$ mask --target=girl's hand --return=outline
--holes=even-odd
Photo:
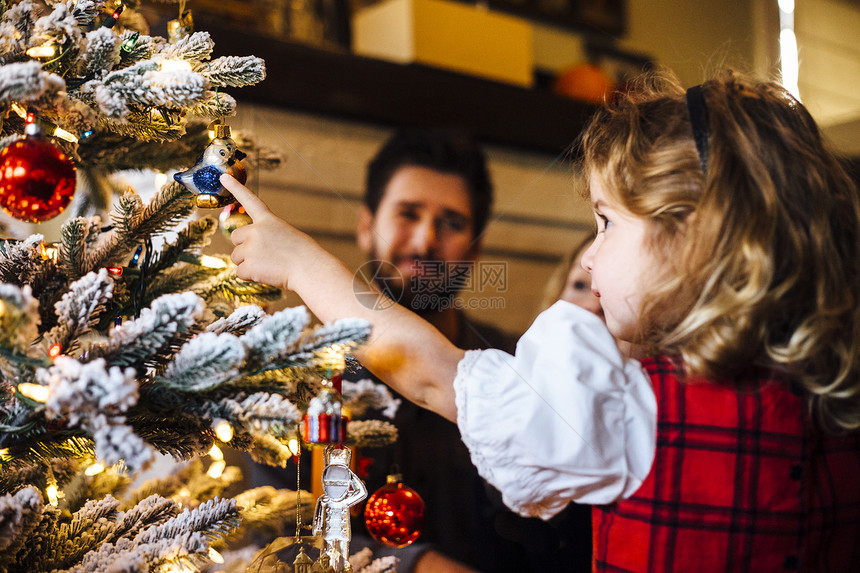
[[[237,265],[237,276],[242,279],[273,285],[286,289],[292,266],[300,247],[308,237],[275,215],[264,202],[230,175],[224,173],[219,180],[225,188],[230,191],[243,207],[252,220],[251,224],[236,228],[229,237],[235,246],[230,259]]]

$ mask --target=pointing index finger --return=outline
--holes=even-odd
[[[271,212],[265,203],[250,190],[228,174],[222,174],[220,178],[221,184],[229,191],[230,191],[239,202],[253,221],[257,222],[257,219]]]

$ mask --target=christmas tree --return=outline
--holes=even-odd
[[[281,465],[298,453],[299,425],[309,402],[354,349],[367,339],[371,326],[357,319],[313,326],[304,307],[267,314],[259,305],[281,297],[277,288],[239,281],[228,258],[201,255],[218,222],[210,217],[194,218],[195,195],[179,182],[167,183],[148,204],[131,190],[114,199],[110,173],[129,168],[166,170],[187,167],[209,142],[208,124],[233,113],[236,101],[221,89],[252,84],[265,78],[264,62],[253,56],[212,58],[213,44],[207,33],[192,31],[185,11],[168,39],[150,35],[134,12],[137,2],[95,0],[0,2],[0,107],[4,113],[0,138],[0,196],[5,210],[26,221],[43,221],[72,205],[59,242],[46,241],[43,235],[0,241],[0,571],[194,571],[220,559],[214,548],[241,525],[265,526],[281,523],[312,508],[307,494],[260,488],[231,499],[219,496],[238,476],[224,464],[218,446],[227,443],[266,463]],[[133,473],[148,466],[156,452],[193,462],[178,475],[162,477],[128,493]],[[377,421],[352,421],[347,441],[362,446],[388,444],[396,436],[392,425]],[[343,394],[355,409],[385,406],[390,397],[384,389],[361,386]],[[391,571],[391,562],[358,556],[353,570]],[[70,191],[66,165],[76,168]],[[163,240],[164,232],[179,228],[174,239]],[[237,138],[240,147],[253,147],[251,140]],[[208,455],[211,462],[208,472],[199,457]]]

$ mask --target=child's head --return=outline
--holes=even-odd
[[[750,81],[729,71],[701,85],[702,107],[692,112],[683,88],[665,74],[644,77],[634,90],[597,113],[583,138],[583,164],[591,185],[616,211],[645,225],[646,261],[628,270],[641,291],[641,301],[628,298],[639,321],[634,337],[660,352],[681,354],[691,372],[731,380],[750,373],[751,368],[780,366],[795,374],[810,392],[821,397],[817,411],[843,427],[860,426],[860,288],[860,201],[857,190],[835,157],[826,148],[818,128],[804,107],[777,84]],[[601,255],[602,242],[616,229],[605,231],[598,220],[599,237],[587,254],[596,281],[605,266],[626,264]],[[698,121],[705,146],[698,149],[692,125]],[[613,301],[601,297],[608,318]],[[629,244],[628,253],[640,247]]]

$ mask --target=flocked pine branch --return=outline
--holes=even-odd
[[[246,349],[238,337],[228,333],[220,334],[205,332],[193,338],[181,348],[159,378],[158,383],[168,388],[197,392],[212,389],[227,381],[234,379],[240,375],[240,370],[246,359]]]
[[[183,506],[193,507],[209,499],[216,497],[224,497],[224,492],[242,479],[241,472],[237,467],[227,466],[222,474],[217,477],[210,476],[201,458],[196,458],[186,463],[178,466],[172,473],[147,480],[133,491],[124,496],[121,502],[120,509],[127,510],[135,506],[145,499],[155,495],[164,498],[170,498],[181,502]]]
[[[103,357],[113,365],[142,367],[153,362],[159,354],[171,350],[171,345],[181,341],[186,334],[193,332],[192,328],[202,316],[204,308],[203,301],[192,293],[179,293],[165,295],[155,300],[150,307],[143,310],[139,318],[125,322],[120,326],[111,330],[107,343],[93,345],[90,357]]]
[[[108,143],[115,133],[158,148],[158,144],[183,138],[186,134],[185,126],[197,116],[210,119],[232,115],[235,109],[235,99],[217,91],[224,86],[238,87],[257,83],[265,78],[265,62],[253,56],[225,56],[211,61],[214,44],[207,32],[199,31],[172,41],[135,28],[141,21],[133,11],[138,2],[124,2],[125,11],[113,27],[99,27],[114,7],[101,0],[50,1],[47,8],[41,3],[25,0],[13,2],[0,16],[0,107],[7,109],[14,103],[33,107],[42,117],[79,137],[79,143],[63,145],[82,167],[110,169],[114,161],[98,161],[86,148],[93,147],[101,158],[123,156],[123,150]],[[189,160],[186,154],[162,155],[164,169],[186,167]],[[23,124],[13,117],[0,128],[0,137],[22,132]],[[30,48],[53,48],[54,55],[40,61],[28,55]],[[199,143],[190,146],[199,154]]]
[[[115,229],[105,242],[88,257],[88,272],[96,268],[122,262],[136,247],[141,237],[152,236],[169,230],[192,212],[191,193],[179,183],[171,182],[164,186],[144,208],[139,197],[133,193],[126,193],[120,199],[117,211],[113,219]]]
[[[249,366],[263,370],[271,363],[276,361],[280,358],[295,353],[302,334],[310,320],[310,315],[304,307],[297,307],[262,319],[259,323],[241,337],[241,341],[251,350],[248,357]]]
[[[180,513],[177,503],[156,495],[145,498],[126,511],[119,511],[120,502],[110,496],[89,502],[66,521],[58,509],[44,503],[42,496],[35,488],[23,488],[15,494],[0,497],[0,569],[36,573],[55,571],[81,572],[130,570],[151,571],[161,566],[184,561],[191,565],[200,565],[207,555],[211,540],[231,532],[238,524],[239,512],[234,501],[215,498]]]
[[[349,562],[352,569],[355,573],[395,573],[397,564],[400,560],[395,556],[388,556],[376,559],[373,559],[372,552],[369,548],[363,548],[361,551],[349,556]]]
[[[4,409],[6,431],[0,440],[16,457],[31,463],[57,454],[93,456],[107,465],[123,462],[130,469],[144,467],[151,457],[153,448],[183,458],[204,453],[213,444],[212,424],[219,419],[232,423],[245,443],[264,433],[280,438],[294,432],[301,415],[293,386],[260,381],[254,374],[269,367],[262,362],[265,356],[282,368],[287,363],[295,378],[310,379],[313,384],[339,354],[349,352],[366,339],[370,329],[364,321],[341,321],[307,330],[307,310],[288,309],[263,318],[259,308],[239,310],[206,333],[203,301],[192,293],[164,295],[142,311],[140,316],[110,330],[105,338],[90,341],[78,358],[62,355],[51,361],[20,358],[36,375],[34,380],[49,392],[44,405],[8,395],[5,404],[17,406]],[[56,306],[68,316],[68,326],[51,331],[49,339],[63,338],[71,349],[78,334],[88,329],[94,309],[102,305],[111,289],[105,273],[92,273],[73,285],[72,292]],[[9,355],[25,357],[25,340],[36,333],[37,312],[35,300],[27,297],[27,289],[7,286],[9,306],[21,312],[2,315],[22,327],[14,330],[30,335],[6,341]],[[92,447],[81,446],[71,438],[91,440]],[[247,331],[239,337],[225,330]],[[376,431],[373,440],[385,432]]]
[[[55,310],[59,323],[46,334],[46,339],[49,345],[57,345],[67,353],[73,348],[76,340],[90,331],[94,323],[94,319],[101,312],[105,310],[108,299],[112,298],[113,281],[109,279],[106,269],[100,269],[98,273],[90,273],[70,285],[70,289],[55,306]]]
[[[245,305],[238,308],[228,316],[221,318],[207,326],[206,330],[209,332],[222,333],[230,333],[238,335],[244,334],[250,328],[258,324],[267,316],[263,309],[255,305]]]
[[[161,251],[155,256],[150,268],[151,273],[156,274],[171,267],[179,261],[183,254],[201,249],[210,243],[210,238],[217,228],[217,221],[210,217],[204,217],[190,222],[186,228],[180,231],[174,241],[162,247]]]

